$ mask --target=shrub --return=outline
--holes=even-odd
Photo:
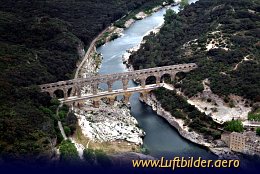
[[[253,121],[260,121],[260,113],[249,113],[248,116],[248,120]]]
[[[79,158],[77,150],[73,143],[69,140],[63,140],[60,146],[61,161],[66,162],[73,162],[79,160]]]
[[[260,128],[257,128],[256,131],[256,133],[259,137],[260,135]]]
[[[64,126],[64,131],[66,135],[66,136],[70,136],[71,134],[71,130],[68,126]]]
[[[94,164],[96,159],[95,155],[95,151],[92,149],[85,149],[83,152],[83,156],[86,161],[91,165],[93,165]]]
[[[225,123],[225,127],[224,128],[225,130],[233,132],[233,131],[236,132],[242,132],[243,130],[243,125],[241,121],[239,120],[231,120],[233,121],[229,121]]]

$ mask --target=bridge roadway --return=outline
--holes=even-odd
[[[59,99],[60,102],[65,103],[72,103],[85,100],[92,99],[97,102],[98,101],[100,101],[100,99],[106,97],[110,99],[110,101],[113,97],[113,99],[111,102],[112,105],[115,99],[117,97],[115,96],[122,95],[124,96],[124,102],[126,102],[127,103],[131,94],[136,92],[140,92],[143,97],[150,92],[150,91],[160,87],[163,87],[167,84],[163,83],[159,83],[161,84],[157,84],[145,85],[145,87],[140,86],[129,88],[126,90],[122,89],[112,90],[111,92],[107,91],[100,92],[96,94],[89,94],[78,96],[74,96],[66,98],[63,98]]]

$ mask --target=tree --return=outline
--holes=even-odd
[[[189,5],[189,4],[188,0],[181,0],[180,4],[179,9],[182,10],[186,7],[185,6]]]
[[[91,165],[93,165],[95,162],[96,157],[95,156],[95,151],[92,149],[88,149],[90,148],[86,149],[83,151],[83,156],[86,161]]]
[[[164,17],[165,22],[167,22],[167,23],[172,21],[174,16],[176,15],[175,11],[174,11],[170,9],[168,9],[165,14]]]
[[[172,4],[175,3],[175,0],[168,0],[168,3]]]
[[[248,116],[248,120],[253,121],[260,121],[260,113],[249,113]]]
[[[77,150],[74,144],[69,140],[63,140],[61,144],[60,145],[60,151],[61,157],[61,161],[66,162],[74,162],[78,160],[79,158]]]
[[[225,123],[225,127],[224,128],[225,130],[233,132],[233,131],[236,132],[243,132],[243,125],[241,121],[239,120],[231,120],[233,121],[229,121]]]
[[[257,128],[256,131],[256,133],[259,137],[260,135],[260,128]]]
[[[71,129],[67,126],[64,126],[64,131],[66,135],[66,136],[70,136],[72,132],[71,133]]]

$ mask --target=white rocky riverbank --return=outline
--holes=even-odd
[[[110,141],[110,142],[118,140],[124,140],[130,143],[133,143],[137,145],[141,145],[143,143],[142,138],[144,136],[144,132],[139,128],[137,127],[138,123],[134,117],[130,115],[130,111],[128,107],[120,102],[115,102],[114,106],[111,106],[102,101],[100,107],[97,109],[91,107],[91,102],[85,102],[85,106],[80,109],[76,109],[76,113],[75,113],[78,118],[78,122],[83,134],[91,140],[93,141],[106,142]]]

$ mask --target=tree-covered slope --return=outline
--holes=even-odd
[[[99,0],[1,0],[0,5],[0,96],[0,157],[5,160],[24,156],[37,157],[43,156],[51,157],[56,138],[60,136],[57,127],[57,119],[55,114],[58,103],[54,101],[49,97],[40,93],[36,85],[61,80],[65,80],[71,78],[77,62],[80,57],[78,53],[85,47],[87,47],[95,36],[112,22],[118,19],[132,10],[139,8],[148,8],[162,2],[161,0],[111,0],[107,1]]]
[[[235,1],[231,0],[201,0],[187,7],[178,14],[174,14],[174,12],[169,10],[165,16],[165,24],[157,35],[152,34],[144,39],[147,41],[142,45],[140,50],[133,54],[130,58],[130,63],[134,65],[134,69],[138,69],[183,63],[189,63],[194,62],[198,64],[199,68],[192,72],[187,74],[179,85],[187,96],[192,96],[203,90],[202,81],[207,78],[210,80],[210,86],[213,92],[221,96],[226,96],[230,94],[236,94],[255,101],[260,101],[260,56],[259,52],[260,44],[259,38],[260,28],[260,0],[239,0]]]

